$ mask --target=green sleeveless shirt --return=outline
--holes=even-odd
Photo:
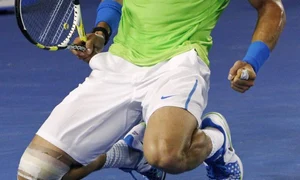
[[[209,66],[208,53],[212,45],[212,39],[210,35],[225,7],[227,7],[229,0],[124,0],[122,10],[122,15],[118,30],[118,34],[114,37],[114,42],[108,50],[113,54],[119,56],[139,66],[151,66],[163,61],[169,60],[172,57],[190,50],[195,49],[202,60]]]

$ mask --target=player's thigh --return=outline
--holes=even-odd
[[[108,151],[108,149],[128,131],[131,127],[135,125],[140,117],[140,105],[131,102],[131,95],[133,91],[130,83],[125,83],[117,77],[106,72],[105,73],[97,72],[97,75],[93,74],[82,84],[68,95],[52,112],[48,118],[41,127],[37,133],[41,137],[65,152],[78,162],[84,165],[92,161],[100,155]]]
[[[145,152],[147,150],[146,154],[157,157],[169,155],[178,157],[178,153],[185,152],[190,145],[193,133],[198,128],[201,123],[201,117],[207,102],[207,91],[203,84],[198,83],[202,81],[200,76],[188,75],[190,76],[181,82],[174,80],[163,83],[152,96],[152,100],[145,111],[147,119],[146,118],[147,126],[144,139]]]
[[[188,148],[191,142],[192,135],[196,128],[198,128],[201,123],[201,116],[207,104],[209,85],[209,80],[210,72],[207,66],[199,59],[197,55],[192,52],[189,52],[177,58],[171,59],[172,67],[169,72],[166,72],[161,78],[157,80],[151,91],[147,94],[143,104],[143,113],[147,126],[145,134],[145,149],[152,154],[163,152],[169,154],[181,152]],[[154,150],[151,153],[150,150]]]

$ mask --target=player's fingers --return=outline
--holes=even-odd
[[[232,89],[238,92],[242,93],[246,92],[245,91],[241,89],[236,87],[232,87]]]
[[[253,69],[243,68],[239,68],[241,69],[238,69],[236,77],[236,79],[244,80],[248,81],[252,81],[256,79],[256,75]]]
[[[242,85],[234,83],[231,83],[231,86],[234,87],[244,90],[247,90],[252,86]]]
[[[244,69],[239,69],[237,73],[237,78],[241,79],[242,80],[249,80],[249,73],[247,69],[243,68]]]
[[[75,50],[74,49],[70,51],[72,52],[72,53],[80,59],[84,59],[84,58],[88,57],[88,54],[85,53],[81,51]]]
[[[242,86],[246,86],[250,87],[254,85],[254,80],[250,79],[249,75],[247,75],[249,74],[245,75],[243,73],[245,69],[239,69],[236,76],[233,80],[232,83],[235,84]]]
[[[238,70],[238,73],[237,73],[240,78],[240,79],[247,80],[255,80],[256,78],[256,74],[254,70],[251,66],[252,65],[248,65],[247,67],[242,68]]]
[[[83,52],[85,48],[84,44],[86,43],[82,41],[78,38],[77,38],[73,41],[73,45],[68,47],[68,48],[74,55],[79,56],[83,56],[85,55],[81,52]]]
[[[81,45],[82,43],[82,42],[79,37],[78,37],[74,39],[73,44]]]
[[[104,44],[105,40],[103,36],[95,33],[94,36],[94,52],[92,52],[96,54],[101,52],[104,46]]]
[[[254,86],[254,81],[252,80],[242,80],[238,78],[235,78],[232,82],[235,84],[242,86],[248,86],[249,87]]]
[[[249,80],[255,80],[256,78],[256,74],[254,70],[253,69],[249,70],[251,69],[246,69],[248,73],[249,77],[248,81]]]
[[[88,55],[92,54],[92,53],[94,50],[94,41],[95,40],[91,39],[87,41],[85,47],[86,45],[86,52]]]
[[[76,56],[81,59],[86,57],[89,55],[86,53],[78,50],[72,49],[71,48],[71,52]]]
[[[91,55],[86,52],[84,52],[83,55],[79,56],[78,57],[83,60],[90,59],[91,57]]]
[[[242,93],[246,92],[249,88],[249,87],[242,86],[238,86],[238,85],[232,83],[231,86],[231,88],[238,92]]]
[[[71,50],[72,53],[80,59],[82,59],[82,60],[87,58],[91,56],[85,51],[84,52],[76,50]]]
[[[69,50],[76,56],[79,56],[80,54],[80,52],[73,49]]]
[[[229,69],[228,80],[232,81],[230,80],[232,80],[236,77],[238,69],[242,68],[241,67],[241,61],[236,61],[230,70]]]
[[[88,41],[86,43],[87,53],[91,55],[91,54],[96,52],[97,53],[101,51],[102,50],[101,45],[101,41],[100,43],[99,37],[92,33],[93,34],[88,34]]]

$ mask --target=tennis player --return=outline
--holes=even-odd
[[[89,63],[92,71],[89,77],[66,97],[54,110],[39,130],[21,158],[18,173],[18,179],[80,179],[92,172],[104,168],[121,168],[126,171],[136,170],[150,179],[165,179],[165,173],[179,174],[194,169],[204,162],[206,166],[209,179],[226,179],[235,180],[243,178],[243,170],[242,163],[232,146],[231,137],[228,125],[225,119],[221,114],[213,112],[201,117],[207,103],[210,73],[208,53],[212,45],[211,32],[215,26],[223,10],[228,6],[229,0],[194,0],[190,1],[176,0],[155,1],[151,0],[129,0],[121,1],[105,0],[99,5],[96,23],[93,33],[89,34],[86,46],[88,50],[84,52],[72,51],[78,57]],[[275,46],[285,23],[285,13],[281,0],[249,0],[250,4],[257,10],[258,14],[257,24],[248,50],[244,58],[237,61],[230,70],[228,78],[234,90],[243,93],[253,86],[257,74]],[[104,46],[117,31],[118,32],[108,52],[100,53]],[[145,123],[139,123],[142,118],[148,126],[145,130]],[[74,43],[82,43],[77,39]]]

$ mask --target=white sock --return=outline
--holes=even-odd
[[[104,165],[103,164],[103,168],[120,168],[124,167],[128,168],[133,167],[137,164],[138,156],[139,156],[139,152],[133,152],[123,140],[119,140],[116,144],[114,144],[112,148],[106,153],[106,161]]]
[[[224,136],[218,129],[210,127],[208,127],[202,130],[211,140],[212,144],[212,150],[208,157],[206,158],[209,158],[213,156],[222,146],[224,142]]]

